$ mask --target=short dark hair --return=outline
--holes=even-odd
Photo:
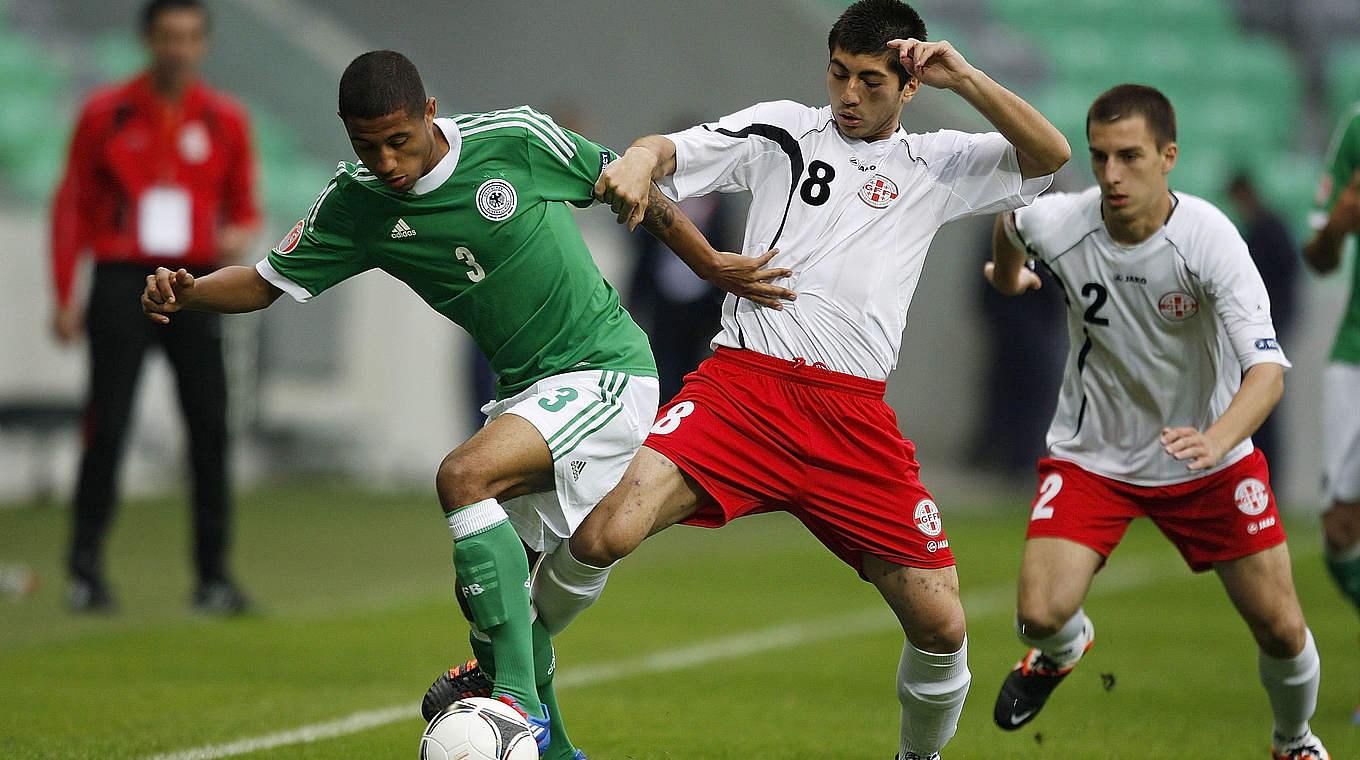
[[[209,20],[208,8],[201,0],[150,0],[143,7],[141,15],[141,29],[143,34],[150,34],[161,13],[168,11],[181,9],[196,10],[203,14],[205,23]]]
[[[828,37],[829,55],[834,55],[837,48],[852,54],[889,55],[889,69],[899,76],[900,85],[904,87],[911,77],[895,53],[889,54],[891,50],[887,45],[890,40],[912,38],[922,41],[928,40],[925,23],[911,6],[897,0],[859,0],[848,7],[831,28]]]
[[[1176,119],[1174,109],[1167,97],[1160,91],[1153,87],[1135,84],[1121,84],[1101,93],[1088,109],[1086,127],[1088,138],[1090,126],[1093,122],[1107,123],[1138,115],[1143,117],[1153,137],[1158,149],[1177,140]]]
[[[339,84],[338,107],[340,118],[372,119],[403,111],[410,115],[423,114],[427,100],[427,96],[419,73],[413,63],[402,54],[391,50],[378,50],[364,53],[353,60],[344,71]]]

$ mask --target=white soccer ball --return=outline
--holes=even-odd
[[[474,697],[457,701],[430,721],[421,738],[419,760],[535,760],[539,757],[537,745],[526,720],[510,706],[498,700]]]

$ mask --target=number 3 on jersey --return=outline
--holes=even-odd
[[[673,432],[680,424],[683,419],[693,413],[695,406],[692,401],[683,401],[670,408],[663,416],[656,420],[650,431],[652,433],[665,435]]]
[[[479,262],[477,262],[472,252],[466,247],[460,246],[455,249],[455,255],[458,260],[469,267],[470,271],[466,273],[469,279],[475,283],[484,279],[486,275],[485,271]]]
[[[1035,501],[1030,521],[1053,518],[1054,508],[1047,505],[1057,496],[1063,485],[1063,479],[1060,474],[1054,473],[1046,476],[1039,489],[1039,498]]]

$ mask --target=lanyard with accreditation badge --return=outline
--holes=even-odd
[[[178,183],[176,153],[191,161],[201,156],[206,157],[207,137],[200,123],[180,124],[178,105],[159,103],[156,112],[157,134],[153,146],[156,175],[155,182],[141,192],[137,202],[137,225],[139,246],[145,254],[178,259],[189,251],[192,234],[192,202],[189,192]]]

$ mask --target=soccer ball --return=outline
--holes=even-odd
[[[430,721],[421,738],[419,760],[535,760],[539,757],[537,745],[526,720],[510,706],[498,700],[480,697],[474,697],[457,701]]]

